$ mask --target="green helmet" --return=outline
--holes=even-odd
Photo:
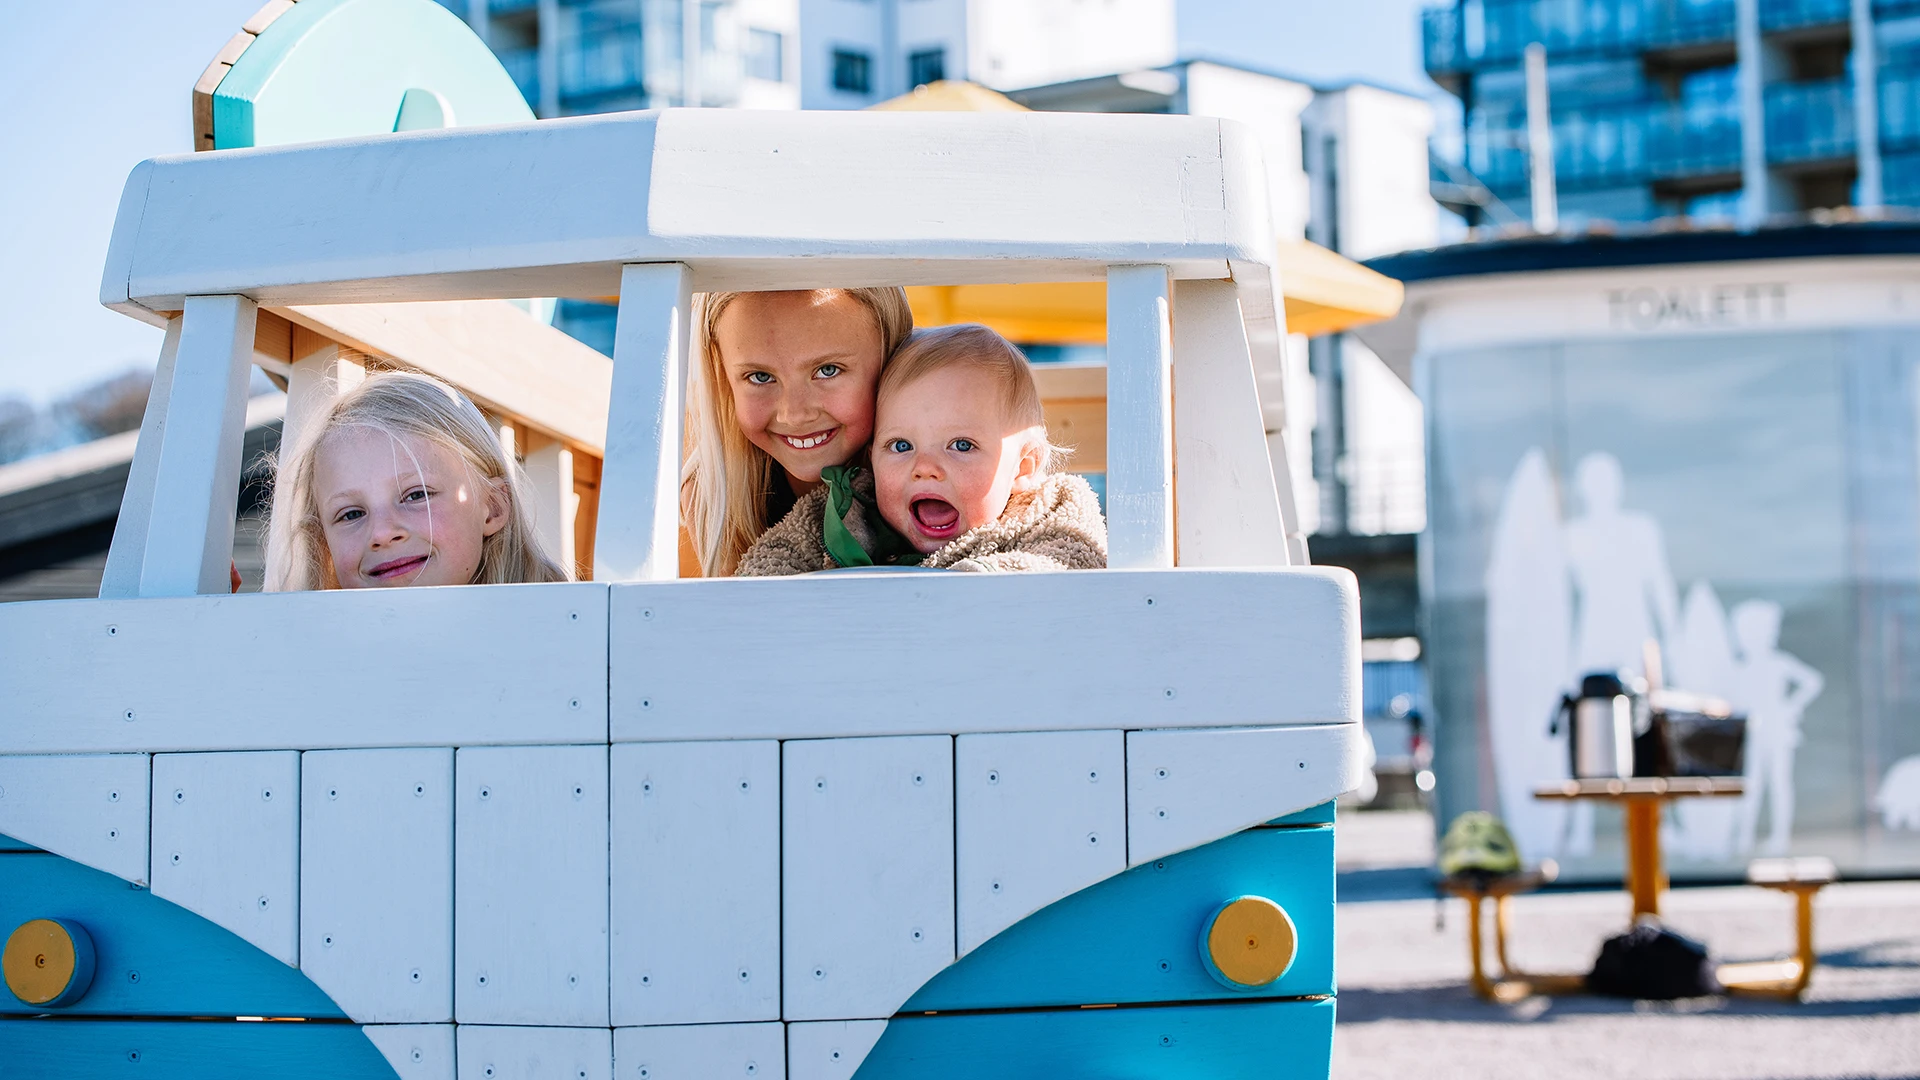
[[[1464,872],[1476,872],[1495,875],[1517,873],[1521,868],[1521,862],[1511,834],[1498,817],[1483,811],[1468,811],[1457,816],[1447,830],[1440,844],[1439,867],[1442,874],[1448,876]]]

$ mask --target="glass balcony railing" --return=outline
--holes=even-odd
[[[1767,160],[1778,165],[1852,156],[1856,143],[1851,81],[1843,78],[1815,82],[1779,84],[1767,88],[1765,96]]]
[[[1879,118],[1882,149],[1892,151],[1920,147],[1920,73],[1908,76],[1883,76],[1879,89]]]
[[[1883,161],[1883,197],[1886,204],[1898,206],[1920,207],[1920,153],[1889,154]]]
[[[1461,38],[1461,27],[1457,9],[1449,7],[1426,8],[1422,13],[1423,42],[1425,71],[1437,78],[1458,73],[1465,70],[1464,44]]]
[[[1779,31],[1848,22],[1850,18],[1851,0],[1759,0],[1759,18],[1762,31]]]
[[[1920,0],[1873,0],[1872,10],[1876,18],[1893,17],[1920,13]]]
[[[496,16],[509,15],[524,11],[529,11],[537,8],[537,0],[489,0],[488,9],[490,14]]]
[[[531,107],[538,107],[540,95],[538,81],[538,51],[533,48],[499,50],[496,54],[500,62]]]
[[[1703,108],[1656,102],[1589,110],[1554,121],[1555,182],[1563,191],[1594,190],[1668,179],[1690,178],[1739,172],[1741,148],[1739,117],[1731,105]],[[1528,160],[1520,117],[1514,116],[1508,124],[1482,124],[1467,133],[1467,166],[1495,192],[1505,198],[1524,193],[1528,182]]]
[[[643,89],[646,67],[640,34],[598,33],[561,41],[558,52],[560,93],[567,98]]]
[[[1431,8],[1423,13],[1423,49],[1428,72],[1440,77],[1479,67],[1508,66],[1519,62],[1527,45],[1540,41],[1554,58],[1624,53],[1733,41],[1735,0],[1489,0],[1471,9],[1459,5]],[[1848,0],[1767,0],[1771,3],[1812,7],[1837,2],[1844,9]]]

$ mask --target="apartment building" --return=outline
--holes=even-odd
[[[1672,217],[1753,225],[1778,215],[1838,207],[1920,206],[1920,0],[1458,0],[1423,13],[1425,67],[1434,80],[1460,98],[1464,115],[1464,165],[1499,205],[1461,204],[1470,223],[1529,214],[1523,50],[1536,41],[1545,47],[1560,217],[1571,224],[1600,219],[1633,222]]]

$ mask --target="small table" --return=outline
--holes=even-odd
[[[1634,917],[1659,914],[1660,895],[1669,886],[1659,838],[1663,802],[1682,797],[1737,797],[1746,793],[1743,779],[1737,777],[1719,778],[1674,777],[1670,778],[1595,779],[1571,780],[1537,789],[1533,796],[1538,799],[1593,799],[1622,803],[1625,815],[1626,883],[1632,899]]]

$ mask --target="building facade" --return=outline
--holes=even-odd
[[[1470,224],[1529,216],[1524,50],[1537,41],[1545,47],[1559,209],[1564,221],[1644,221],[1676,217],[1753,226],[1774,216],[1838,207],[1920,206],[1920,3],[1913,0],[1458,0],[1424,12],[1425,67],[1434,80],[1460,98],[1464,116],[1464,165],[1498,201],[1498,206],[1463,206]]]
[[[1430,512],[1420,563],[1441,821],[1474,807],[1502,814],[1528,858],[1556,857],[1567,875],[1595,880],[1620,873],[1617,810],[1579,810],[1532,795],[1570,773],[1566,728],[1549,728],[1562,696],[1592,671],[1644,671],[1649,641],[1658,647],[1665,684],[1723,699],[1747,717],[1744,798],[1676,800],[1667,831],[1669,863],[1675,877],[1734,878],[1753,855],[1827,854],[1849,875],[1911,874],[1920,867],[1920,408],[1920,226],[1901,222],[1474,243],[1387,258],[1372,265],[1408,283],[1406,355],[1382,346],[1419,389],[1428,413]]]

